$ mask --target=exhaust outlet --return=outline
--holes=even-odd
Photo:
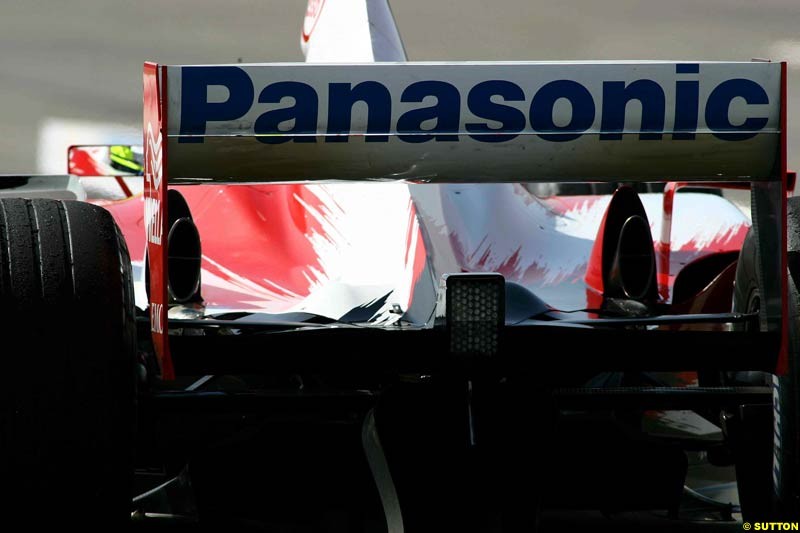
[[[177,303],[184,303],[199,299],[201,276],[201,246],[199,232],[190,216],[176,219],[170,229],[168,235],[167,253],[168,257],[168,290],[170,298]]]
[[[646,219],[636,214],[627,218],[621,227],[615,253],[609,274],[609,292],[615,295],[635,300],[647,299],[654,296],[655,264],[655,253],[649,225]]]

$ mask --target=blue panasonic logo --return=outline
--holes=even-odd
[[[600,116],[600,141],[622,140],[628,104],[636,100],[641,110],[641,124],[635,132],[640,140],[660,140],[666,133],[674,140],[694,140],[701,110],[699,64],[677,64],[673,102],[658,82],[648,79],[602,82],[602,103],[599,107],[591,92],[583,84],[567,79],[549,81],[531,95],[512,81],[493,79],[477,83],[464,95],[451,83],[435,80],[416,81],[406,86],[400,94],[400,102],[426,104],[403,112],[392,124],[393,95],[385,85],[377,81],[363,81],[359,83],[327,83],[327,129],[318,132],[320,100],[317,90],[309,84],[297,81],[277,81],[257,90],[247,71],[235,66],[182,68],[179,143],[202,143],[208,122],[238,121],[248,114],[255,103],[291,105],[266,111],[251,123],[258,141],[268,144],[317,142],[317,135],[325,135],[324,142],[348,142],[354,106],[367,106],[366,128],[354,134],[365,135],[365,142],[387,142],[392,135],[407,143],[458,141],[460,132],[479,142],[493,143],[510,141],[527,129],[545,141],[564,142],[578,138],[590,129]],[[763,86],[749,79],[736,78],[723,81],[710,91],[704,105],[705,124],[714,136],[722,140],[739,141],[751,138],[766,126],[768,118],[747,107],[747,116],[731,121],[730,106],[738,98],[748,105],[770,104]],[[208,90],[212,85],[227,88],[228,98],[224,101],[209,101]],[[554,120],[554,108],[564,99],[570,104],[569,120]],[[462,101],[465,97],[467,108],[473,117],[462,123]],[[671,132],[664,131],[670,109],[674,112]],[[436,125],[423,129],[424,123]]]

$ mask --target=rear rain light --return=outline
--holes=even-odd
[[[445,311],[445,321],[449,339],[449,351],[452,356],[470,358],[479,358],[495,356],[499,352],[500,333],[505,321],[505,281],[502,275],[493,273],[485,274],[471,274],[452,274],[443,276],[441,287],[444,291]]]

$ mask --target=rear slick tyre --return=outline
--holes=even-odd
[[[787,226],[788,234],[788,339],[788,372],[783,376],[770,376],[773,389],[773,418],[771,426],[758,420],[752,429],[758,428],[759,435],[753,435],[746,429],[741,433],[756,446],[738,453],[736,467],[743,518],[748,521],[771,519],[800,519],[800,421],[800,291],[800,197],[788,198]],[[735,277],[733,310],[737,312],[754,312],[759,310],[761,295],[757,277],[757,252],[753,235],[751,230],[744,241]],[[752,376],[740,376],[737,380],[760,385],[764,378],[752,372]]]
[[[109,212],[88,203],[0,198],[0,322],[3,332],[2,362],[5,376],[0,405],[0,509],[7,518],[19,517],[28,524],[62,524],[74,520],[81,525],[123,526],[129,520],[135,426],[136,381],[135,376],[136,338],[131,266],[124,240]]]

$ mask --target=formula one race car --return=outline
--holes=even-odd
[[[69,177],[2,177],[0,184],[0,309],[7,376],[0,419],[0,509],[45,524],[79,514],[82,523],[118,524],[134,520],[238,520],[284,531],[442,531],[533,530],[542,508],[590,508],[611,511],[655,509],[678,516],[689,493],[728,516],[736,507],[698,495],[687,480],[690,457],[734,472],[744,519],[800,517],[799,365],[800,207],[786,163],[786,63],[635,62],[409,63],[385,0],[310,2],[301,39],[308,63],[144,67],[144,147],[72,147]],[[118,176],[122,200],[85,199],[79,176]],[[664,430],[665,413],[686,412],[713,429],[703,435]],[[731,189],[750,190],[752,219],[722,195]],[[144,195],[134,194],[122,176],[144,175]]]

